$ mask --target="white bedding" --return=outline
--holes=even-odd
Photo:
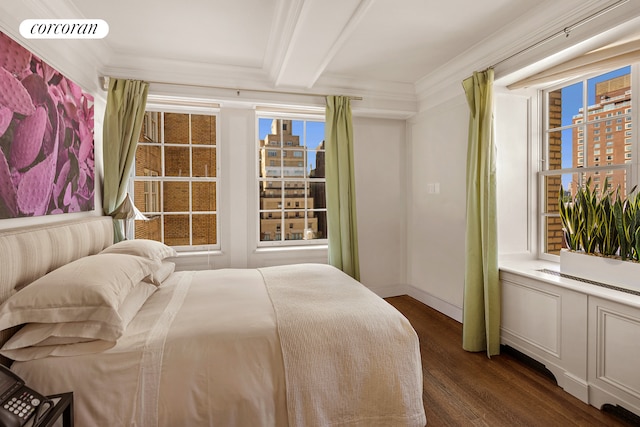
[[[70,357],[54,357],[26,362],[16,362],[11,368],[33,388],[46,395],[74,390],[75,421],[77,426],[309,426],[318,425],[353,426],[422,426],[426,423],[422,403],[422,375],[416,334],[403,316],[364,287],[330,266],[309,265],[300,267],[271,267],[263,269],[233,269],[175,273],[150,297],[114,347],[102,353]],[[301,291],[310,286],[317,287],[313,300],[306,291],[292,296],[283,295],[281,283],[285,283],[286,295],[298,279]],[[307,312],[298,322],[291,323],[292,305]],[[327,322],[331,317],[337,326],[320,333],[317,321]],[[367,315],[357,304],[359,300],[373,308]],[[346,292],[334,289],[339,281],[346,281]],[[363,339],[367,330],[369,342],[363,349]],[[299,328],[311,321],[306,334]],[[342,328],[344,335],[332,339]],[[320,346],[314,336],[327,344]],[[324,293],[324,301],[316,299]]]

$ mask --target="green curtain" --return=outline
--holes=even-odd
[[[357,230],[355,184],[353,161],[353,135],[352,118],[349,98],[344,96],[327,96],[326,101],[325,141],[326,195],[328,235],[329,247],[329,263],[345,272],[357,280],[360,279]]]
[[[127,190],[129,175],[134,161],[137,143],[140,133],[146,106],[148,91],[148,83],[140,81],[110,78],[103,127],[103,156],[104,166],[103,199],[103,210],[106,215],[113,215],[127,197]],[[114,219],[114,242],[124,240],[123,224],[121,220]]]
[[[500,353],[500,293],[497,257],[496,177],[495,163],[496,151],[494,140],[493,107],[493,87],[494,73],[492,68],[482,72],[474,72],[472,76],[462,81],[470,110],[469,131],[467,158],[466,199],[467,203],[466,218],[466,236],[465,279],[463,309],[463,348],[468,351],[486,351],[489,357]]]

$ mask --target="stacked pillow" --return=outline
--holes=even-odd
[[[98,254],[82,258],[65,265],[36,280],[18,291],[0,306],[0,329],[6,329],[19,325],[25,325],[11,337],[0,350],[0,354],[15,360],[28,360],[50,356],[64,356],[99,352],[114,346],[144,303],[156,290],[159,285],[175,270],[175,264],[165,260],[177,255],[174,249],[154,240],[137,239],[120,242],[105,249]]]

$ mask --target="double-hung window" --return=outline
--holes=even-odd
[[[258,213],[258,246],[319,244],[327,242],[327,223],[325,189],[324,123],[321,119],[258,115],[257,159]]]
[[[145,112],[143,126],[136,153],[133,181],[134,204],[148,219],[135,220],[134,237],[160,241],[179,250],[219,249],[218,230],[218,164],[216,116],[213,112],[175,112],[158,110]]]
[[[632,108],[632,83],[638,66],[628,66],[598,75],[576,80],[570,83],[544,91],[544,104],[542,169],[539,174],[540,196],[540,254],[543,258],[558,254],[565,245],[558,209],[558,203],[561,187],[565,198],[574,197],[577,189],[590,182],[593,190],[600,194],[604,191],[619,192],[624,199],[637,182],[636,154],[637,150],[637,136],[632,136],[633,112],[638,110]],[[619,123],[629,124],[628,128],[614,127]]]

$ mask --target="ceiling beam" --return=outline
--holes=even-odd
[[[276,86],[288,87],[311,88],[323,72],[368,10],[374,0],[342,0],[306,1],[302,0],[302,5],[289,40],[287,44],[285,53],[274,82]],[[322,33],[322,37],[317,36]]]

